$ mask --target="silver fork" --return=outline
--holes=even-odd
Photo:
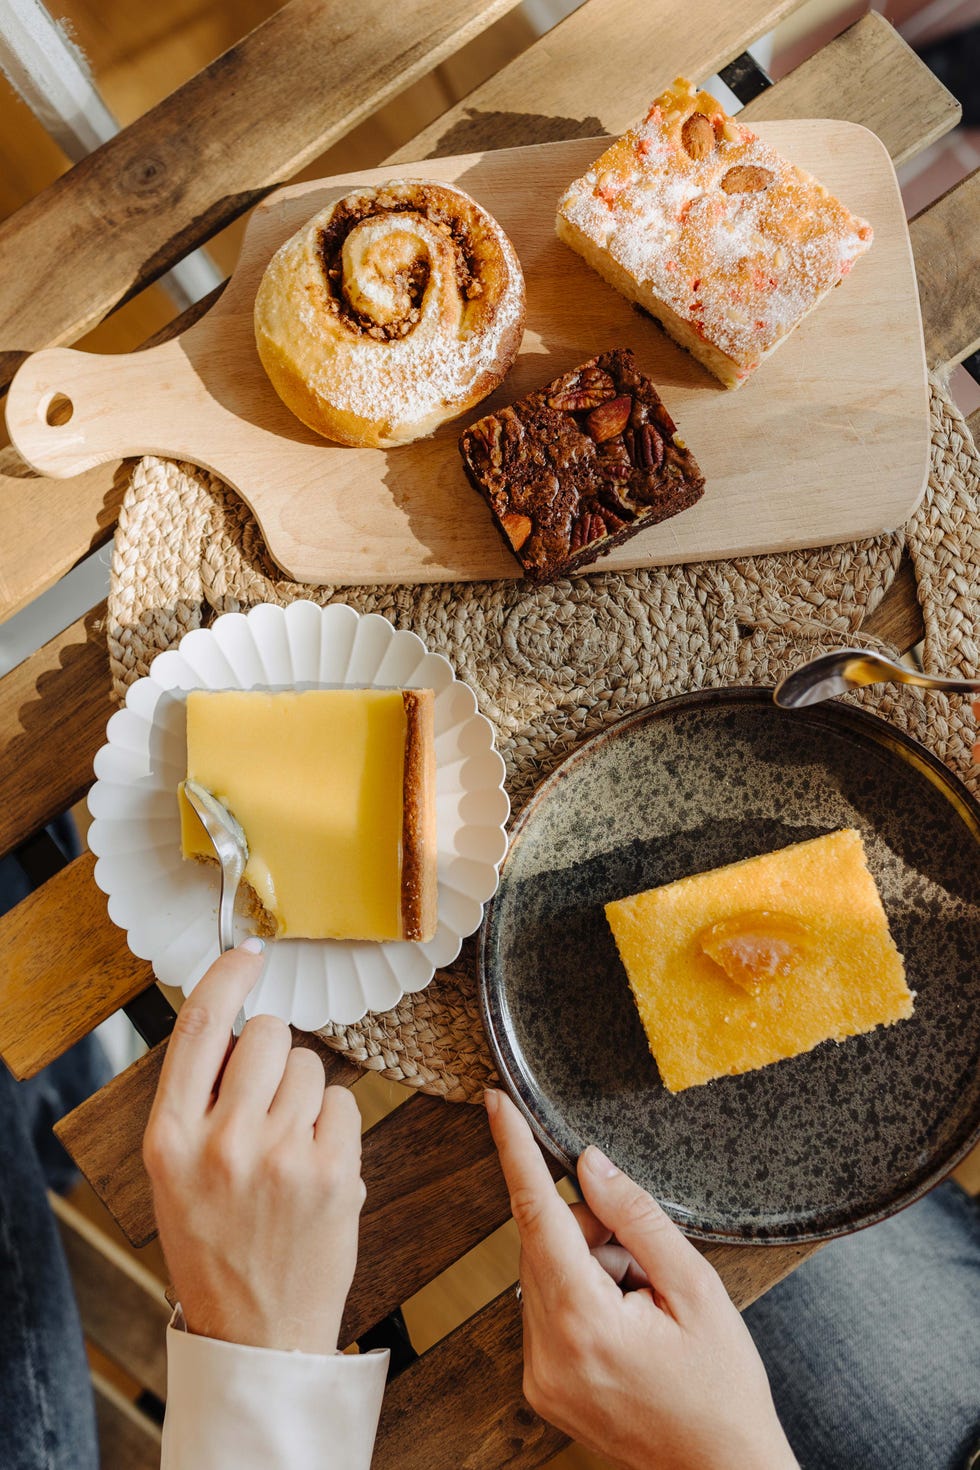
[[[186,798],[200,820],[212,844],[220,869],[220,890],[218,916],[219,950],[222,954],[235,946],[234,910],[236,896],[248,859],[248,845],[244,831],[231,813],[207,790],[197,782],[186,780],[183,787]],[[238,1039],[247,1021],[243,1007],[235,1018],[232,1030],[233,1037]]]

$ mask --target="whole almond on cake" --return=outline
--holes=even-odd
[[[738,387],[847,273],[872,242],[872,226],[852,214],[817,181],[727,115],[717,100],[680,78],[654,102],[643,122],[616,141],[565,193],[558,208],[557,233],[614,287],[658,318],[670,334],[728,387]]]

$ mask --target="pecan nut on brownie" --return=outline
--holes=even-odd
[[[556,578],[592,561],[644,529],[692,506],[703,493],[704,477],[652,384],[638,369],[632,351],[617,349],[597,356],[513,404],[476,422],[458,442],[468,477],[488,502],[500,531],[530,578],[541,582]]]

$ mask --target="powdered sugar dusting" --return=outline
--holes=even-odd
[[[482,375],[503,372],[511,360],[500,361],[524,316],[523,278],[515,252],[503,230],[484,211],[483,218],[500,250],[491,272],[477,276],[481,290],[471,301],[461,294],[454,267],[452,246],[420,213],[379,214],[372,223],[372,237],[385,230],[387,220],[394,231],[414,231],[428,264],[428,279],[418,307],[418,319],[408,325],[404,335],[384,341],[358,331],[342,318],[328,312],[325,303],[327,284],[311,242],[323,219],[314,221],[282,249],[293,252],[283,267],[301,274],[306,286],[298,305],[300,323],[315,350],[309,355],[323,365],[308,378],[309,386],[336,407],[391,427],[424,422],[431,413],[464,401]],[[335,340],[343,346],[343,372],[339,375],[331,358]],[[376,282],[365,281],[361,294],[365,302],[382,290]],[[463,192],[440,183],[439,190],[472,203]],[[395,182],[385,187],[412,187]]]
[[[692,158],[682,144],[682,123],[694,110],[692,93],[680,110],[655,105],[647,122],[615,142],[587,173],[571,185],[558,206],[562,216],[603,249],[639,283],[745,370],[751,370],[848,271],[856,258],[871,245],[871,227],[854,216],[821,185],[746,128],[730,122],[718,105],[713,119],[716,142],[705,158]],[[769,184],[749,191],[728,193],[721,183],[734,168],[764,170]]]
[[[370,419],[385,419],[391,422],[421,420],[435,408],[450,406],[467,395],[480,375],[492,370],[505,340],[523,313],[523,294],[513,289],[506,291],[485,330],[474,330],[462,336],[452,324],[445,330],[436,313],[426,311],[426,300],[434,290],[432,278],[423,302],[421,320],[405,338],[380,343],[363,337],[350,355],[345,382],[331,385],[332,399],[338,406]]]

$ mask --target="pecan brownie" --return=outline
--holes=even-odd
[[[638,532],[692,506],[703,493],[704,479],[652,383],[639,371],[631,350],[617,349],[595,357],[510,406],[479,420],[461,436],[459,447],[469,479],[487,501],[501,531],[529,577],[539,581],[554,579],[596,559]]]

